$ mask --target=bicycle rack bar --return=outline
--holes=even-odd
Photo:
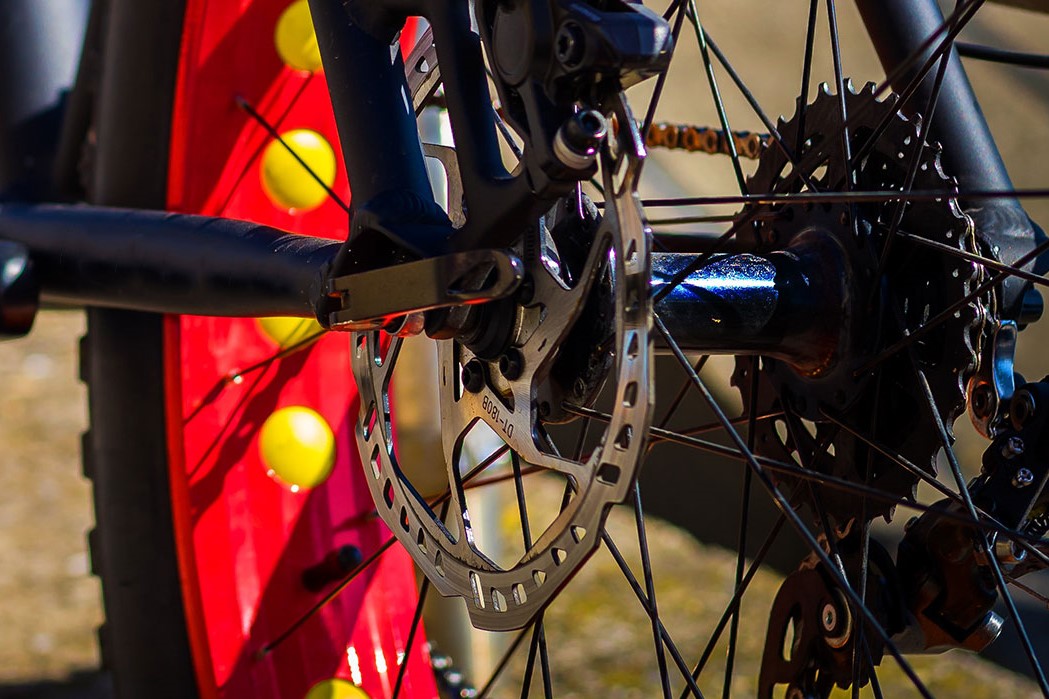
[[[231,316],[314,316],[329,265],[341,245],[338,241],[298,235],[247,222],[156,212],[80,206],[0,204],[0,239],[23,245],[29,250],[44,304],[115,307],[152,312]]]

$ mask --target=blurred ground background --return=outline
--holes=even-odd
[[[78,440],[86,421],[83,389],[77,380],[75,344],[83,329],[82,315],[74,312],[43,313],[29,339],[0,344],[0,697],[106,697],[105,681],[93,673],[98,661],[94,628],[102,621],[98,584],[90,574],[84,536],[92,522],[89,487],[80,475]],[[698,4],[709,31],[772,116],[792,113],[800,81],[806,1],[715,0]],[[1049,181],[1049,140],[1047,134],[1049,74],[969,62],[970,74],[1017,186],[1038,187]],[[588,622],[586,640],[560,652],[569,661],[557,680],[570,696],[594,696],[590,666],[620,665],[624,674],[640,672],[611,640],[621,637],[630,615],[640,613],[627,588],[616,590],[602,582],[614,577],[608,554],[599,554],[571,588],[572,596],[554,604],[549,619],[551,635],[565,635],[581,626],[576,610],[601,612]],[[673,608],[672,632],[689,643],[701,643],[711,616],[716,616],[727,598],[734,559],[723,550],[703,547],[678,529],[658,526],[654,536],[668,586],[659,590],[664,609]],[[644,489],[654,508],[692,515],[681,523],[702,532],[734,520],[735,501],[703,505],[693,465],[668,456]],[[688,37],[682,43],[658,119],[704,125],[717,124],[694,42]],[[658,193],[713,194],[731,192],[734,186],[727,160],[675,153],[656,153]],[[944,696],[1021,696],[1032,693],[1031,686],[987,665],[964,658],[944,663],[925,661]],[[1048,54],[1049,20],[1016,10],[989,6],[963,39]],[[858,84],[883,77],[872,52],[864,43],[853,5],[841,1],[838,12],[845,46],[845,70]],[[772,574],[759,579],[750,626],[743,627],[744,646],[749,650],[737,674],[738,690],[751,688],[763,638],[762,624],[776,584]],[[1044,329],[1025,332],[1020,368],[1035,378],[1045,371]],[[763,130],[724,75],[718,74],[733,128]],[[822,79],[831,79],[824,13],[815,64]],[[959,424],[965,462],[973,464],[981,449],[964,424]],[[1034,218],[1049,222],[1049,203],[1030,206]],[[613,520],[613,531],[631,528],[628,513]],[[633,542],[630,532],[623,532],[624,550]],[[974,688],[979,678],[987,694]],[[610,689],[602,696],[621,696]]]

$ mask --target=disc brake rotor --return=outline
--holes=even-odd
[[[965,380],[976,369],[984,312],[978,301],[965,304],[933,333],[890,357],[879,357],[879,352],[912,333],[940,311],[965,298],[980,281],[979,266],[909,242],[907,236],[919,237],[968,252],[977,252],[973,224],[954,199],[908,203],[897,213],[898,202],[770,206],[752,235],[759,251],[797,249],[815,237],[836,248],[851,313],[842,325],[837,353],[826,366],[801,370],[771,358],[760,359],[757,414],[783,414],[757,423],[756,452],[882,491],[888,496],[878,501],[830,487],[817,487],[823,507],[841,528],[865,509],[867,519],[892,514],[894,498],[912,497],[918,477],[891,458],[890,454],[935,475],[935,457],[942,443],[915,371],[920,368],[934,396],[940,419],[949,427],[965,408]],[[881,123],[888,125],[854,170],[857,191],[899,191],[903,188],[919,137],[919,121],[898,113],[896,95],[877,101],[872,83],[856,93],[850,85],[844,94],[852,154],[858,154]],[[823,84],[814,102],[778,126],[785,143],[798,144],[802,173],[819,191],[843,191],[846,178],[841,135],[843,124],[839,99]],[[801,188],[783,151],[769,144],[748,184],[750,192],[797,192]],[[918,155],[914,190],[948,190],[954,183],[941,170],[938,145],[924,145]],[[747,403],[752,379],[750,358],[740,358],[733,379]],[[889,253],[881,260],[893,219],[900,223]]]
[[[651,410],[649,367],[651,313],[648,293],[649,246],[635,189],[644,145],[636,128],[620,128],[599,153],[606,198],[604,217],[588,244],[582,269],[569,284],[541,253],[543,227],[537,222],[520,245],[530,292],[498,312],[511,314],[509,342],[499,357],[460,339],[437,340],[442,449],[425,468],[446,472],[448,491],[428,501],[413,484],[398,460],[395,408],[391,410],[391,383],[402,340],[377,332],[356,334],[353,366],[361,401],[355,432],[368,484],[379,515],[442,595],[463,597],[474,626],[492,631],[524,627],[544,608],[600,543],[600,533],[610,505],[626,499],[642,456]],[[498,440],[489,453],[512,452],[525,468],[562,474],[570,492],[559,514],[512,565],[499,565],[477,545],[476,522],[472,522],[465,493],[488,460],[474,460],[466,444],[470,431],[483,423]],[[611,269],[612,338],[603,352],[611,354],[610,385],[604,392],[614,394],[614,406],[603,436],[592,452],[577,459],[559,452],[545,430],[546,417],[561,407],[549,405],[551,375],[560,353],[574,350],[563,344]],[[406,64],[417,103],[434,89],[438,70],[431,42],[424,40]],[[628,126],[635,122],[621,94],[603,109]],[[449,191],[460,191],[458,182],[449,181]],[[457,169],[445,167],[451,181]]]

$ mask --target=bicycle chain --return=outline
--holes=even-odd
[[[689,124],[675,124],[667,122],[658,122],[651,125],[645,135],[645,143],[648,148],[680,149],[689,152],[699,152],[711,154],[731,155],[730,140],[724,130]],[[733,131],[731,141],[739,157],[754,160],[758,159],[769,139],[769,135],[743,131]]]

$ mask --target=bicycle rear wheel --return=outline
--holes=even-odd
[[[346,336],[321,337],[315,320],[166,317],[108,309],[92,309],[82,347],[82,375],[89,388],[91,426],[84,438],[84,470],[94,483],[97,526],[91,537],[93,568],[102,580],[107,621],[100,633],[104,659],[119,697],[291,697],[359,685],[372,696],[385,696],[398,666],[407,665],[405,689],[432,696],[434,683],[422,644],[402,657],[415,593],[410,559],[395,551],[295,634],[294,641],[268,654],[259,651],[339,582],[352,567],[358,551],[373,551],[385,537],[365,490],[356,485],[361,473],[344,416],[355,412]],[[96,203],[241,218],[284,228],[346,237],[348,186],[335,158],[338,143],[305,0],[146,2],[115,0],[106,7],[103,72],[96,108],[97,150],[91,191]],[[312,176],[289,150],[309,164]]]

